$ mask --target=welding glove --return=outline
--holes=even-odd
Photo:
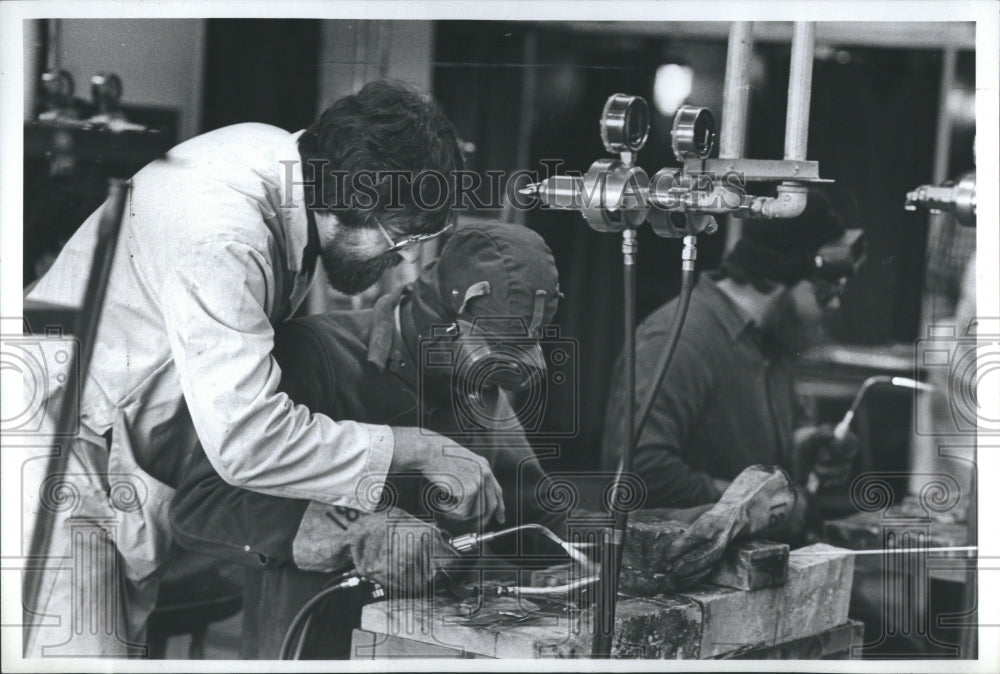
[[[353,565],[358,572],[382,585],[390,595],[401,596],[418,594],[430,587],[432,582],[448,583],[451,579],[449,569],[461,557],[448,543],[444,533],[432,523],[422,521],[395,507],[367,513],[343,507],[311,502],[304,515],[293,543],[293,558],[297,567],[308,571],[331,572]]]
[[[852,431],[843,439],[837,440],[832,425],[826,424],[821,426],[806,427],[795,432],[795,444],[799,468],[799,480],[806,484],[806,491],[811,494],[830,491],[846,484],[851,477],[854,461],[859,452],[860,440]]]
[[[666,555],[671,574],[675,576],[680,586],[692,584],[707,575],[722,557],[728,544],[737,539],[773,535],[802,525],[805,515],[805,504],[786,472],[779,467],[756,465],[742,471],[726,490],[718,502],[700,516],[669,546]]]

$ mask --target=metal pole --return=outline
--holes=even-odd
[[[636,352],[635,329],[636,318],[635,296],[636,276],[635,267],[638,242],[636,230],[629,227],[622,232],[623,273],[624,287],[624,340],[623,357],[625,394],[623,452],[611,494],[610,510],[614,517],[614,526],[611,531],[605,530],[601,543],[601,567],[595,607],[595,628],[592,647],[593,657],[610,658],[615,618],[619,571],[623,552],[623,542],[628,523],[627,499],[619,495],[622,488],[622,477],[631,473],[632,467],[636,405]]]
[[[81,306],[75,322],[74,331],[80,345],[72,357],[75,362],[69,369],[56,429],[55,447],[47,462],[45,477],[64,474],[77,422],[73,417],[84,385],[96,339],[106,290],[117,243],[128,190],[128,182],[112,178],[109,188],[109,196],[104,205],[99,225],[94,257]],[[31,570],[25,574],[23,605],[28,610],[37,610],[42,578],[52,538],[54,510],[43,507],[39,511],[30,544],[28,559]]]
[[[744,155],[748,107],[750,91],[749,74],[753,51],[753,22],[735,22],[730,26],[724,87],[722,127],[720,133],[719,158],[740,158]],[[742,234],[742,222],[738,219],[727,215],[725,249],[730,251]]]
[[[753,50],[753,22],[736,22],[730,27],[723,98],[723,114],[720,135],[719,158],[741,158],[744,152],[747,116],[750,89],[749,82],[749,72]]]
[[[793,30],[786,121],[784,159],[789,160],[806,160],[814,51],[815,33],[815,22],[795,22]]]

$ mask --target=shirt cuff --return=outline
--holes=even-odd
[[[368,457],[365,468],[366,474],[360,482],[356,493],[357,507],[364,512],[372,512],[377,508],[385,486],[385,481],[394,453],[394,437],[390,426],[364,425],[369,433],[369,446]]]

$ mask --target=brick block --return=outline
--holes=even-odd
[[[846,550],[823,543],[818,543],[792,551],[789,558],[788,580],[783,597],[780,618],[775,635],[777,642],[817,633],[840,625],[847,621],[854,568],[854,557]]]
[[[703,621],[701,608],[695,601],[680,595],[667,595],[658,597],[625,599],[616,605],[615,632],[612,645],[612,658],[671,659],[699,657]]]
[[[845,623],[852,585],[853,557],[845,550],[824,544],[816,544],[789,552],[786,585],[748,591],[707,585],[680,594],[697,602],[702,609],[703,619],[701,643],[698,658],[714,657],[749,647],[771,645],[816,634]]]
[[[736,589],[751,590],[782,585],[786,583],[789,555],[789,545],[762,540],[744,542],[727,550],[719,565],[705,580],[710,583]]]
[[[781,604],[781,594],[784,588],[769,588],[747,591],[705,584],[681,594],[698,603],[702,610],[703,621],[701,638],[697,657],[708,658],[739,649],[748,645],[772,643],[776,628]]]

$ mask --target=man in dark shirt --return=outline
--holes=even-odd
[[[283,369],[281,387],[292,400],[331,417],[426,427],[457,441],[487,459],[502,488],[507,526],[536,521],[564,534],[564,519],[549,512],[537,501],[536,486],[545,474],[519,426],[502,385],[515,389],[538,385],[544,372],[537,340],[557,309],[558,279],[551,253],[540,237],[524,227],[493,223],[463,225],[452,234],[436,263],[424,270],[414,283],[378,300],[373,309],[317,315],[291,321],[277,330],[274,356]],[[176,539],[182,546],[250,566],[245,602],[243,657],[276,658],[285,632],[296,612],[331,578],[330,573],[342,565],[363,566],[355,551],[331,542],[339,532],[330,522],[356,523],[368,516],[346,509],[334,509],[304,500],[283,499],[231,487],[216,473],[203,451],[196,451],[171,506],[171,519]],[[340,594],[322,610],[306,643],[302,657],[347,657],[350,629],[358,625],[360,596]],[[440,524],[452,536],[475,529],[475,523],[448,517],[447,507],[436,507],[422,475],[390,475],[385,496],[395,507],[419,517],[431,529]],[[554,550],[522,540],[499,552],[551,555]],[[464,395],[463,410],[479,410],[479,416],[455,414],[456,395]],[[367,569],[362,571],[383,580],[393,569]],[[442,355],[452,359],[454,367],[440,367]]]
[[[717,272],[698,278],[676,352],[635,450],[633,469],[647,483],[647,507],[685,507],[714,502],[741,471],[754,464],[780,465],[796,476],[804,470],[796,461],[802,447],[833,444],[832,433],[828,427],[797,429],[800,423],[789,362],[822,338],[824,319],[839,306],[838,297],[854,267],[847,264],[834,273],[822,263],[821,246],[857,239],[858,230],[847,233],[824,195],[813,189],[804,214],[790,220],[746,221],[743,235]],[[637,390],[640,401],[653,384],[654,369],[679,302],[675,299],[653,312],[637,329]],[[609,398],[603,442],[604,468],[613,470],[621,456],[624,395],[621,368],[617,368]],[[824,455],[850,458],[848,448],[829,448]]]

